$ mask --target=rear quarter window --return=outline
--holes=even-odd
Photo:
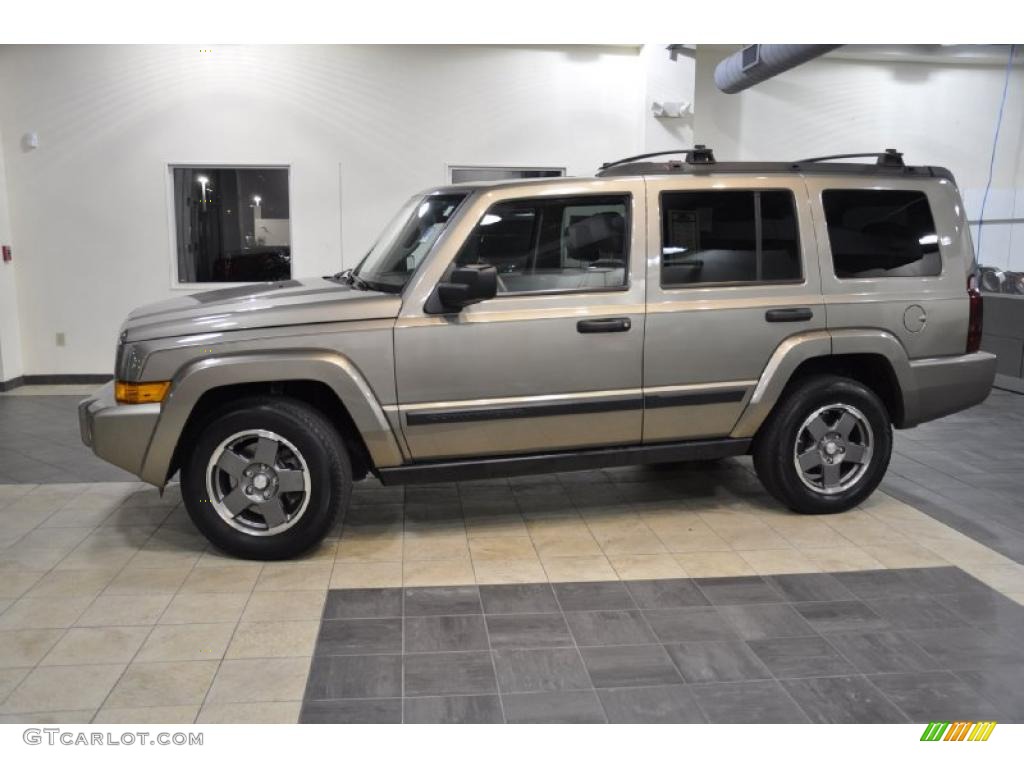
[[[939,275],[943,269],[935,224],[926,195],[919,191],[899,190],[834,189],[824,191],[822,196],[835,274],[841,279],[889,277],[922,277]]]

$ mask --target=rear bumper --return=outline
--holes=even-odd
[[[992,388],[996,370],[996,356],[986,352],[976,353],[952,357],[930,358],[910,361],[914,390],[905,394],[907,419],[904,426],[911,426],[942,417],[968,408],[985,400]]]
[[[121,405],[116,402],[114,395],[114,385],[111,381],[89,397],[81,401],[78,407],[79,423],[82,441],[99,457],[110,463],[139,476],[145,457],[160,414],[160,404]]]

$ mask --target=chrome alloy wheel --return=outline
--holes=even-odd
[[[798,475],[806,487],[819,494],[832,495],[844,492],[855,485],[869,468],[874,440],[870,424],[862,412],[847,404],[835,403],[816,410],[805,420],[798,431],[794,448],[794,461]]]
[[[210,502],[221,518],[235,529],[254,536],[268,536],[282,533],[297,523],[308,506],[311,486],[309,470],[305,459],[293,444],[278,434],[265,430],[246,430],[232,435],[219,444],[213,452],[207,466],[206,483]]]

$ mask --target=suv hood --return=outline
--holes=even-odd
[[[355,289],[348,285],[324,278],[300,279],[207,291],[139,307],[130,313],[122,328],[124,340],[130,342],[203,333],[219,333],[246,329],[344,321],[397,318],[402,298],[395,294]]]

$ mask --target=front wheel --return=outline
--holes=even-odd
[[[346,506],[351,492],[351,471],[347,452],[336,430],[320,412],[297,399],[263,397],[246,400],[205,427],[196,440],[182,471],[182,494],[189,516],[204,535],[221,550],[246,559],[269,560],[290,558],[316,545],[329,531],[339,510]]]
[[[810,378],[796,386],[778,405],[755,439],[753,452],[755,469],[764,486],[775,498],[798,512],[812,514],[839,512],[852,508],[870,495],[882,480],[890,462],[892,437],[889,415],[883,403],[871,389],[852,379],[829,375]]]

